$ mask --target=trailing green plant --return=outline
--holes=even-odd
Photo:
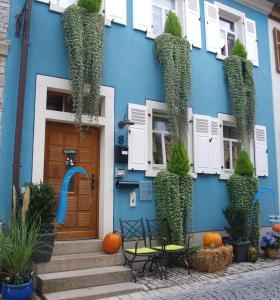
[[[188,127],[187,114],[188,109],[187,104],[191,91],[191,76],[190,53],[190,45],[188,41],[180,36],[180,30],[178,28],[180,25],[179,18],[169,11],[166,23],[166,30],[164,33],[157,37],[154,43],[154,51],[157,59],[162,68],[164,82],[165,98],[168,108],[168,113],[171,132],[176,140],[184,140],[187,128]]]
[[[155,179],[156,203],[157,217],[160,219],[166,219],[171,232],[171,241],[169,242],[182,244],[187,233],[191,231],[192,209],[192,177],[188,173],[190,169],[187,152],[183,144],[184,143],[177,141],[172,148],[171,158],[168,164],[168,170],[159,173]],[[160,227],[160,232],[164,232],[167,230]]]
[[[246,59],[246,51],[242,48],[244,47],[240,41],[237,41],[233,53],[235,54],[225,59],[224,64],[224,70],[226,79],[228,84],[233,114],[234,114],[236,118],[236,122],[237,130],[239,137],[243,142],[248,139],[252,138],[253,133],[253,129],[255,122],[255,90],[253,74],[253,66],[252,62]]]
[[[98,14],[101,3],[99,0],[80,0],[78,4],[81,6],[73,5],[68,7],[64,12],[62,16],[62,20],[64,32],[66,49],[68,53],[71,77],[71,89],[76,122],[79,126],[81,123],[82,114],[86,114],[92,117],[97,115],[100,101],[100,87],[103,65],[104,33],[104,17]],[[89,90],[85,89],[85,84],[89,85]]]
[[[179,182],[179,176],[168,171],[164,171],[159,173],[155,179],[156,201],[157,218],[162,219],[166,219],[168,223],[170,229],[171,241],[168,241],[172,243],[178,244],[182,243],[184,238],[183,233],[183,217],[181,207],[180,187]],[[162,229],[161,232],[165,232]]]
[[[248,225],[247,212],[242,207],[238,207],[230,206],[222,210],[223,213],[227,221],[229,226],[226,226],[225,229],[233,241],[239,242],[242,241],[248,240]]]
[[[258,246],[259,224],[259,203],[255,204],[255,207],[253,207],[253,201],[254,197],[258,190],[258,178],[254,174],[254,169],[247,152],[241,151],[240,155],[238,159],[235,171],[235,174],[230,177],[227,184],[231,202],[233,209],[239,209],[243,210],[246,215],[247,223],[249,227],[249,239],[251,242],[252,246],[258,249],[257,244]]]
[[[233,48],[232,49],[232,55],[235,55],[245,59],[247,59],[247,52],[245,46],[243,44],[240,40],[241,39],[237,39]]]
[[[168,33],[174,36],[181,37],[182,37],[182,30],[179,18],[178,17],[174,12],[170,11],[169,11],[165,25],[164,30],[165,33]]]
[[[55,192],[52,186],[47,182],[41,182],[37,184],[32,183],[27,186],[30,188],[30,200],[27,212],[27,221],[31,224],[37,219],[39,219],[41,226],[40,231],[41,233],[45,232],[49,232],[53,231],[53,227],[52,222],[54,221],[56,208],[56,199]]]
[[[249,239],[251,242],[251,246],[252,246],[259,252],[260,231],[259,217],[260,213],[260,203],[258,199],[254,204],[252,210],[252,218],[250,226],[250,234]]]
[[[250,158],[250,157],[247,151],[243,150],[241,150],[241,151],[238,158],[234,172],[235,175],[238,175],[252,177],[254,176],[254,170],[255,170]]]

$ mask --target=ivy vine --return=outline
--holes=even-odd
[[[169,12],[166,24],[169,27],[164,30],[172,33],[166,32],[157,37],[154,43],[154,51],[157,59],[162,68],[164,81],[165,95],[165,100],[167,104],[171,132],[176,140],[184,140],[185,138],[188,125],[187,115],[188,109],[187,103],[190,96],[191,88],[191,75],[190,52],[190,44],[186,39],[179,36],[181,31],[177,28],[181,25],[178,17],[171,12]],[[170,21],[171,17],[173,22],[177,22],[174,27],[170,30]],[[176,30],[173,29],[177,26]]]
[[[71,89],[73,100],[73,106],[75,114],[75,120],[78,125],[81,125],[82,114],[86,114],[90,117],[96,116],[98,112],[100,100],[100,87],[103,65],[104,33],[104,17],[98,14],[98,12],[89,10],[83,7],[72,5],[65,10],[62,16],[62,20],[65,39],[65,44],[69,59],[71,78]],[[85,89],[86,84],[90,89]],[[98,11],[98,6],[96,10]]]
[[[237,55],[233,55],[225,59],[224,66],[225,76],[227,80],[228,84],[232,107],[232,111],[236,118],[236,124],[237,130],[239,137],[243,142],[247,139],[251,139],[253,135],[253,130],[255,122],[255,90],[253,74],[253,65],[251,61],[247,60],[247,54],[245,50],[239,51],[234,51],[234,48],[232,52],[237,54],[241,52],[243,54]],[[244,47],[239,40],[236,43],[238,47]]]

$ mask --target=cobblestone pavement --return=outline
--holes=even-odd
[[[184,269],[177,268],[169,269],[168,280],[161,280],[155,275],[151,275],[139,278],[138,283],[144,285],[144,291],[137,293],[111,298],[108,299],[113,300],[152,299],[163,299],[167,300],[176,298],[176,300],[186,299],[195,300],[230,300],[234,299],[259,300],[280,300],[280,260],[259,260],[256,264],[248,263],[234,264],[225,271],[211,274],[192,271],[190,276]]]

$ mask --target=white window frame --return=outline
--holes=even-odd
[[[239,140],[237,139],[228,139],[223,137],[223,125],[232,127],[236,127],[236,121],[235,116],[231,115],[220,113],[219,112],[218,117],[218,118],[220,126],[220,141],[221,153],[222,157],[221,160],[223,168],[222,168],[220,176],[219,174],[219,179],[225,180],[229,179],[232,174],[233,176],[234,170],[232,169],[225,169],[224,166],[224,142],[225,140],[229,140],[239,142]],[[241,144],[241,149],[245,149],[249,152],[252,163],[254,164],[254,149],[253,140],[252,140],[248,143],[250,144],[242,145]]]
[[[184,18],[185,20],[183,5],[183,1],[181,0],[175,0],[175,10],[173,11],[178,17],[180,21],[182,29],[182,34],[185,35],[185,23]],[[151,31],[147,31],[146,33],[146,37],[150,39],[154,39],[158,36],[153,33],[153,4],[151,0],[151,7],[150,11],[151,21]],[[166,8],[164,6],[156,5],[154,5],[162,8]],[[164,23],[163,25],[163,30],[164,28]]]
[[[165,170],[167,166],[159,165],[153,165],[152,161],[153,161],[153,121],[152,117],[153,115],[153,111],[160,113],[167,114],[167,107],[166,103],[158,101],[152,100],[146,100],[146,104],[148,113],[148,128],[147,132],[148,148],[148,168],[145,172],[145,177],[155,177],[161,171]],[[189,124],[188,128],[186,145],[188,150],[189,162],[191,166],[191,172],[190,174],[193,178],[197,178],[197,174],[193,172],[193,157],[192,128],[193,125],[192,120],[192,108],[188,108],[188,120]]]
[[[219,17],[229,21],[234,22],[235,30],[235,35],[236,39],[240,39],[243,44],[245,45],[245,35],[243,23],[245,18],[245,13],[226,5],[216,1],[214,1],[214,4],[218,7],[219,11]],[[224,59],[228,56],[222,55],[220,51],[216,56],[219,59],[225,60]]]

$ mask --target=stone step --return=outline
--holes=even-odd
[[[37,290],[39,294],[43,294],[47,293],[77,289],[97,286],[106,285],[124,282],[131,281],[131,271],[129,268],[122,266],[112,266],[110,267],[104,267],[88,269],[71,271],[53,273],[41,274],[37,274],[35,281],[36,290]]]
[[[38,274],[42,274],[60,272],[75,270],[87,269],[99,267],[117,266],[122,264],[122,253],[110,254],[106,254],[102,252],[97,252],[95,253],[82,253],[78,254],[58,255],[52,257],[50,262],[46,263],[41,263],[34,265],[34,272]]]
[[[56,241],[54,246],[53,255],[54,256],[72,254],[88,253],[101,252],[103,251],[102,246],[102,240],[94,239],[86,239],[84,240],[63,241]]]
[[[78,289],[71,290],[51,293],[44,294],[43,299],[48,300],[91,300],[110,297],[137,292],[143,290],[143,286],[132,282],[126,282],[124,283],[120,283],[93,287]]]

